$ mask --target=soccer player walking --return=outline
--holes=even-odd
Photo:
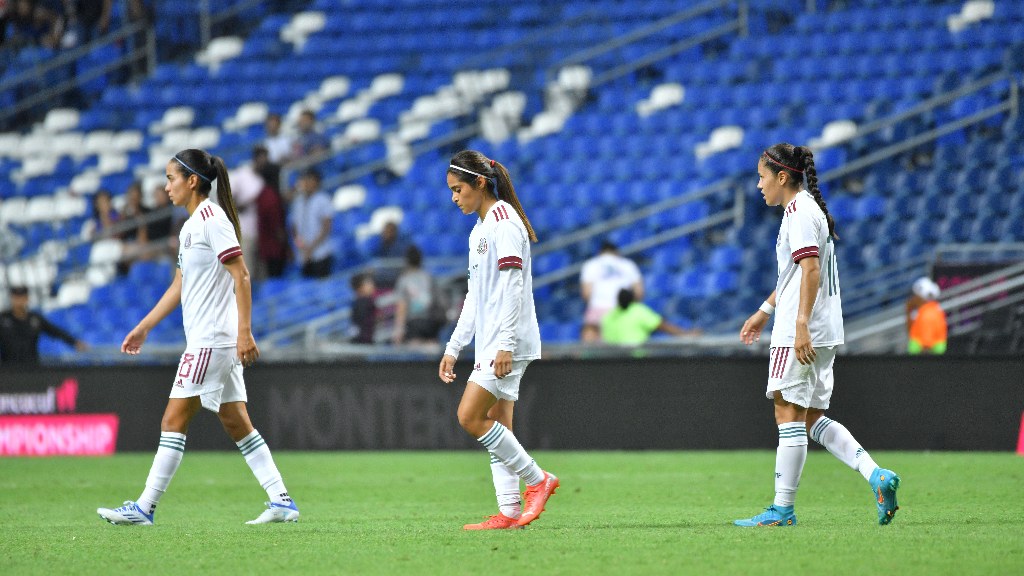
[[[767,397],[773,400],[779,437],[776,462],[774,502],[764,512],[749,519],[735,520],[738,526],[789,526],[797,523],[794,507],[795,497],[806,456],[808,435],[847,465],[861,473],[870,486],[877,503],[879,524],[889,524],[898,508],[896,494],[901,479],[891,470],[880,468],[843,425],[825,416],[833,388],[833,367],[837,347],[843,343],[844,335],[838,272],[834,243],[837,238],[833,221],[818,187],[813,155],[810,149],[781,143],[767,149],[758,161],[758,184],[767,205],[785,207],[776,246],[779,277],[776,289],[741,328],[740,340],[749,345],[758,340],[771,314],[778,311],[771,339]],[[807,188],[801,187],[806,176]]]
[[[251,366],[260,355],[251,330],[251,289],[249,273],[241,255],[239,221],[223,159],[193,148],[177,153],[167,164],[165,189],[173,205],[186,207],[190,216],[181,229],[177,271],[172,283],[154,307],[125,338],[120,349],[131,356],[139,354],[150,330],[181,304],[187,343],[173,382],[168,403],[162,419],[159,446],[141,497],[116,509],[98,508],[99,516],[113,524],[152,525],[155,509],[182,460],[189,423],[201,407],[216,412],[228,436],[234,441],[271,501],[261,515],[247,524],[297,521],[300,512],[288,493],[267,445],[248,419],[242,366]],[[213,180],[217,181],[220,206],[209,200]]]
[[[469,267],[468,290],[462,312],[439,365],[439,377],[445,384],[455,381],[454,365],[461,350],[475,338],[475,367],[469,378],[458,409],[460,425],[489,451],[499,513],[478,524],[465,524],[465,530],[505,529],[525,526],[539,517],[547,501],[559,485],[558,477],[541,469],[520,444],[512,432],[513,410],[522,377],[529,363],[540,357],[541,345],[532,291],[532,268],[529,242],[538,240],[517,197],[508,173],[504,166],[476,151],[461,151],[454,156],[447,171],[447,184],[452,192],[452,200],[465,215],[474,214],[479,218],[469,237]],[[520,478],[527,484],[523,506],[520,495]]]

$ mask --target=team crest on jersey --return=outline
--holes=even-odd
[[[486,239],[487,238],[481,238],[477,248],[477,253],[482,255],[486,253],[488,249],[488,245]]]
[[[184,244],[184,248],[190,248],[191,244],[191,235],[189,232],[186,236],[185,242]]]

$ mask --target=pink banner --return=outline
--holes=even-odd
[[[0,416],[0,456],[102,455],[114,453],[120,419],[116,414],[68,414],[60,415]]]

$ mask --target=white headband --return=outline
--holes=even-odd
[[[450,164],[449,168],[459,170],[464,172],[475,176],[487,178],[486,176],[452,164]]]

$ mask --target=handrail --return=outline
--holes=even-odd
[[[212,31],[213,27],[247,9],[261,4],[262,0],[243,0],[225,8],[219,12],[213,13],[210,6],[210,0],[200,0],[200,9],[199,13],[200,23],[200,33],[201,45],[205,47],[212,40]]]
[[[47,74],[73,63],[83,56],[101,47],[116,43],[140,32],[145,32],[147,36],[147,46],[134,48],[132,52],[124,54],[116,60],[93,68],[81,75],[75,75],[57,85],[31,95],[0,111],[0,122],[51,99],[55,96],[70,91],[81,83],[86,82],[131,62],[145,59],[148,63],[148,68],[152,69],[156,57],[152,48],[154,33],[143,21],[128,24],[106,35],[79,47],[60,54],[43,64],[38,64],[11,78],[0,83],[0,93],[12,89],[33,79],[41,79]]]

